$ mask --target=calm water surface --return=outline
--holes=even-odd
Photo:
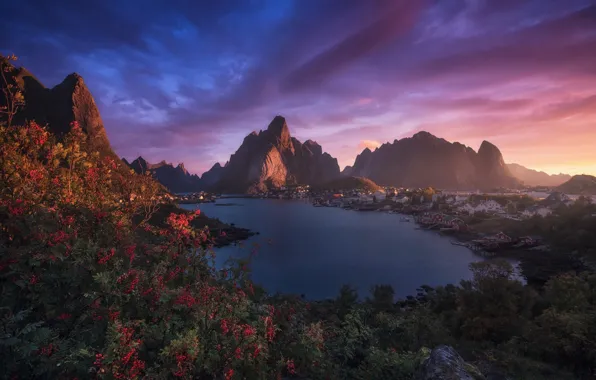
[[[349,284],[357,288],[361,297],[367,296],[370,288],[376,284],[392,284],[398,297],[416,294],[416,288],[424,284],[432,286],[454,283],[472,277],[467,265],[483,259],[464,247],[451,245],[449,238],[440,236],[434,232],[416,230],[414,223],[400,222],[401,216],[376,212],[357,212],[337,208],[315,207],[303,201],[259,199],[219,199],[217,203],[233,203],[238,205],[228,206],[217,206],[213,203],[181,206],[191,210],[199,208],[207,215],[261,233],[239,246],[230,246],[217,249],[219,263],[230,257],[244,257],[249,255],[255,242],[259,244],[258,251],[250,267],[253,280],[266,288],[269,293],[279,292],[301,294],[310,299],[334,298],[343,284]]]

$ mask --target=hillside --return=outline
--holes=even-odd
[[[358,190],[369,191],[373,192],[381,189],[381,187],[368,178],[350,176],[348,177],[341,177],[325,183],[319,185],[313,186],[313,190],[325,190],[329,191],[350,190]]]
[[[497,188],[513,188],[521,186],[519,181],[514,178],[505,164],[501,153],[497,147],[487,141],[483,141],[478,152],[457,142],[452,143],[426,132],[419,132],[413,136],[382,145],[373,152],[367,147],[357,157],[349,173],[353,176],[367,177],[381,185],[422,188],[429,187],[454,190],[491,190]]]
[[[565,174],[558,174],[550,175],[544,172],[530,169],[515,163],[507,164],[507,167],[513,176],[522,181],[525,186],[558,186],[571,179],[571,175]]]
[[[567,194],[584,195],[596,195],[596,177],[589,175],[575,175],[569,180],[561,185],[557,187],[557,191],[562,192]]]

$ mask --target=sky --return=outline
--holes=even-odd
[[[425,130],[450,141],[458,141],[477,150],[484,139],[498,145],[506,161],[551,173],[596,174],[596,0],[170,0],[34,1],[22,0],[0,3],[0,14],[8,15],[0,25],[0,53],[13,54],[49,88],[74,71],[82,75],[96,101],[112,145],[118,154],[130,160],[140,155],[151,161],[183,162],[189,171],[201,174],[216,162],[225,163],[250,131],[265,129],[275,115],[285,116],[292,135],[301,140],[314,139],[343,166],[353,164],[356,155],[366,147],[372,148]]]

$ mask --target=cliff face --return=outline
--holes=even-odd
[[[514,177],[521,181],[528,186],[558,186],[571,179],[571,175],[565,174],[560,174],[550,175],[544,172],[530,169],[518,164],[513,163],[506,165]]]
[[[323,152],[322,147],[311,139],[303,143],[291,136],[285,118],[276,115],[266,130],[249,134],[238,149],[230,158],[229,162],[221,171],[221,177],[217,187],[222,191],[230,192],[261,191],[286,185],[297,184],[313,184],[327,181],[339,176],[339,166],[336,159]]]
[[[412,187],[426,187],[431,186],[437,188],[459,190],[480,189],[487,190],[497,187],[516,187],[520,184],[511,174],[504,163],[502,156],[498,148],[487,142],[483,142],[478,153],[470,148],[458,143],[451,143],[426,132],[419,132],[410,138],[406,138],[382,145],[373,152],[367,148],[357,156],[350,175],[366,177],[382,185]]]
[[[21,124],[27,121],[35,121],[41,125],[48,125],[48,129],[60,138],[64,134],[68,132],[73,121],[77,121],[83,130],[88,136],[91,149],[101,153],[115,156],[107,137],[99,111],[93,98],[82,77],[75,73],[69,75],[59,84],[51,89],[47,88],[29,72],[23,68],[16,68],[3,60],[3,67],[8,67],[7,80],[18,87],[23,95],[25,104],[16,115],[13,124]],[[2,95],[0,105],[5,101]]]
[[[202,190],[203,186],[201,179],[197,175],[191,174],[185,169],[183,164],[180,164],[176,167],[164,161],[156,164],[149,164],[143,157],[139,157],[129,164],[124,160],[134,171],[140,174],[147,172],[151,173],[155,179],[171,191],[175,193],[193,192]]]

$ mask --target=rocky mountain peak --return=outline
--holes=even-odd
[[[367,148],[358,155],[354,163],[351,175],[369,178],[377,183],[384,185],[412,187],[433,187],[458,190],[492,189],[500,187],[516,187],[520,184],[510,173],[504,163],[502,155],[498,148],[485,141],[478,153],[462,144],[449,142],[422,130],[411,137],[384,144],[373,152]]]
[[[314,141],[309,139],[303,144],[314,154],[319,155],[323,154],[322,147],[318,143]]]
[[[487,157],[499,159],[499,157],[502,161],[502,155],[499,149],[493,144],[485,140],[481,143],[479,150],[478,149],[478,154],[483,157]]]
[[[278,115],[274,117],[274,118],[270,123],[267,130],[273,140],[279,145],[285,147],[289,146],[291,143],[291,137],[288,126],[284,117]]]
[[[436,139],[436,136],[426,131],[420,131],[413,135],[414,140],[415,139]]]
[[[73,73],[67,76],[62,82],[51,89],[47,88],[28,71],[24,68],[16,68],[9,64],[7,80],[19,87],[24,96],[25,106],[19,111],[14,120],[15,123],[22,124],[27,120],[36,122],[43,125],[47,124],[50,131],[60,138],[70,130],[70,126],[73,121],[77,121],[88,137],[90,148],[103,154],[107,154],[117,157],[112,150],[106,134],[100,114],[92,95],[80,75]],[[6,62],[2,61],[3,68]]]
[[[311,140],[303,143],[296,139],[292,138],[285,118],[277,115],[269,124],[267,129],[258,134],[249,134],[238,149],[230,158],[223,170],[211,170],[203,175],[212,178],[216,176],[209,172],[221,172],[221,178],[218,182],[218,189],[222,191],[239,192],[259,190],[264,190],[290,184],[312,184],[317,182],[326,181],[339,176],[339,167],[336,159],[325,153],[319,144]]]

